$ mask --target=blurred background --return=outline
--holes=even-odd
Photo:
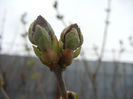
[[[133,88],[133,32],[133,21],[132,19],[133,15],[132,11],[133,7],[133,0],[0,0],[0,84],[1,88],[0,95],[0,99],[59,99],[59,92],[56,80],[53,74],[49,70],[46,66],[43,66],[39,60],[35,55],[33,51],[32,46],[27,37],[27,32],[30,24],[36,19],[38,15],[42,15],[49,22],[53,28],[58,39],[60,38],[60,34],[65,27],[73,23],[77,23],[81,29],[82,33],[84,37],[84,44],[83,44],[80,56],[74,60],[72,65],[68,67],[64,74],[64,78],[66,83],[67,89],[77,92],[79,96],[79,99],[133,99],[133,94],[132,96]]]

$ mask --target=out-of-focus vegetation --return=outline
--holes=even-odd
[[[106,10],[106,19],[105,23],[103,40],[102,44],[101,49],[94,45],[93,50],[97,59],[96,61],[92,61],[86,60],[84,53],[84,50],[88,50],[86,49],[82,50],[81,60],[75,60],[71,67],[69,67],[64,76],[65,76],[65,81],[68,88],[69,89],[74,91],[78,93],[79,97],[79,99],[132,99],[133,97],[132,93],[133,91],[133,83],[132,85],[133,79],[132,80],[133,72],[132,74],[133,68],[133,64],[127,63],[123,63],[119,61],[126,50],[126,48],[124,48],[124,41],[120,39],[119,43],[120,47],[118,53],[116,50],[112,49],[112,57],[113,61],[111,62],[104,62],[102,59],[104,56],[107,38],[108,36],[108,28],[110,24],[109,17],[110,19],[111,13],[111,0],[108,0],[108,7]],[[0,99],[5,99],[3,98],[10,99],[59,99],[60,94],[59,93],[58,86],[55,79],[53,75],[49,73],[49,70],[40,64],[40,61],[35,58],[30,56],[32,52],[31,49],[28,44],[27,37],[27,32],[25,24],[26,25],[27,24],[26,17],[28,13],[23,13],[20,19],[21,24],[24,30],[21,36],[24,42],[23,47],[24,45],[25,51],[29,57],[22,56],[18,56],[0,55]],[[53,7],[56,13],[56,18],[60,21],[61,21],[64,26],[68,26],[65,22],[64,15],[59,12],[59,1],[55,0]],[[3,29],[1,29],[0,40],[0,52],[2,48]],[[129,40],[129,44],[133,47],[133,37],[131,36],[126,40]],[[7,17],[3,17],[2,26],[1,28],[4,28],[4,24]],[[114,55],[118,54],[117,57]]]

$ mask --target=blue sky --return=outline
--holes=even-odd
[[[23,28],[20,22],[20,16],[25,12],[29,13],[28,14],[26,18],[28,22],[26,29],[28,29],[29,24],[40,14],[45,17],[52,26],[58,38],[59,38],[61,32],[64,28],[64,27],[61,22],[56,19],[55,17],[56,13],[52,6],[54,2],[54,0],[0,0],[0,20],[2,20],[5,10],[6,19],[4,28],[3,41],[3,49],[4,47],[3,53],[10,53],[20,54],[20,50],[24,49],[23,48],[22,44],[24,43],[23,40],[20,35],[23,31]],[[100,49],[102,43],[104,27],[105,23],[106,14],[105,10],[107,7],[107,0],[58,0],[59,2],[59,9],[60,13],[64,15],[65,22],[69,25],[69,23],[77,23],[80,27],[84,36],[84,41],[83,48],[85,49],[86,57],[91,58],[95,58],[94,52],[92,50],[93,45],[97,45]],[[133,15],[132,11],[133,7],[133,1],[131,0],[112,0],[110,23],[109,28],[106,46],[106,50],[108,51],[109,49],[109,53],[105,54],[105,59],[113,60],[112,59],[112,55],[111,50],[114,49],[119,50],[119,40],[123,40],[124,42],[124,48],[126,48],[126,51],[121,59],[121,60],[128,61],[133,61],[133,56],[129,53],[133,53],[133,49],[129,44],[128,38],[131,34],[133,37],[133,21],[132,19]],[[12,48],[12,44],[13,42],[14,46]],[[117,55],[116,53],[116,57],[117,59]]]

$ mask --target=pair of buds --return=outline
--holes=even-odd
[[[81,33],[80,29],[77,24],[72,24],[64,29],[61,34],[59,42],[57,39],[56,35],[55,35],[53,30],[49,23],[41,16],[38,16],[37,18],[30,26],[28,34],[29,39],[33,45],[33,48],[35,53],[39,58],[43,64],[47,66],[52,70],[54,70],[58,64],[59,65],[63,67],[61,68],[64,68],[71,64],[72,63],[72,59],[78,56],[80,52],[82,43],[83,43],[83,37]]]

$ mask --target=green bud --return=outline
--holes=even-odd
[[[78,99],[78,97],[77,93],[76,93],[72,91],[67,91],[68,97],[68,99]]]
[[[81,33],[80,29],[77,24],[73,24],[64,29],[62,33],[61,34],[61,40],[63,43],[63,49],[70,49],[74,51],[75,50],[80,47],[81,47],[81,46],[83,42],[83,37]]]
[[[42,16],[38,16],[36,20],[30,25],[28,36],[29,36],[29,40],[30,40],[32,44],[36,45],[41,51],[44,51],[50,49],[54,49],[53,46],[58,48],[57,44],[58,42],[55,35],[54,36],[54,32],[50,25]]]
[[[78,99],[78,94],[72,91],[67,91],[68,97],[68,99]],[[58,98],[61,99],[62,99],[62,97]]]
[[[53,50],[46,50],[48,51],[44,51],[44,53],[40,56],[40,60],[41,60],[43,64],[47,65],[51,70],[54,70],[56,67],[59,60],[59,57],[57,53]]]
[[[0,75],[0,86],[1,88],[4,84],[4,79],[2,75]]]
[[[75,58],[80,54],[81,48],[80,46],[79,48],[77,48],[74,52],[73,58]]]
[[[60,58],[60,63],[59,63],[63,68],[64,66],[64,68],[72,63],[73,55],[73,51],[70,49],[65,49],[64,51],[63,49],[61,60]]]
[[[57,65],[61,65],[63,69],[64,68],[72,63],[72,59],[78,56],[80,53],[81,46],[83,42],[83,37],[81,33],[80,29],[77,24],[73,24],[64,29],[61,35],[60,41],[58,41],[56,35],[55,35],[53,30],[49,23],[41,16],[38,16],[37,18],[30,26],[28,34],[29,39],[33,45],[34,53],[35,51],[36,56],[38,56],[42,63],[47,66],[52,70],[54,70],[55,69]]]
[[[69,49],[73,50],[74,54],[73,53],[73,58],[75,58],[80,54],[81,46],[83,43],[83,37],[81,32],[80,29],[77,24],[71,24],[71,25],[64,29],[62,33],[61,32],[60,42],[62,42],[62,47],[61,45],[62,49]]]
[[[30,26],[28,35],[29,39],[33,45],[34,53],[35,51],[36,56],[38,56],[42,63],[47,66],[52,70],[56,67],[59,60],[59,52],[60,50],[58,41],[56,36],[55,35],[53,30],[50,25],[42,16],[38,16],[37,18]]]
[[[55,50],[52,50],[50,49],[43,52],[42,52],[37,48],[34,46],[33,47],[34,51],[36,55],[37,56],[38,56],[42,63],[45,65],[51,69],[49,70],[51,70],[55,69],[59,60],[59,56]]]

